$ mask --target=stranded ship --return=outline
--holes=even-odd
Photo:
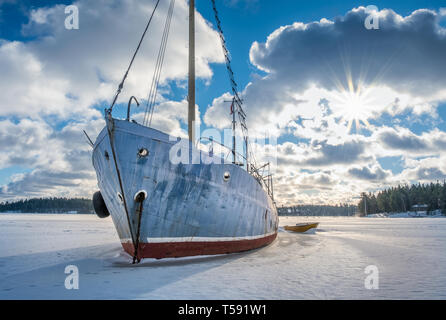
[[[226,61],[233,95],[231,108],[233,136],[233,146],[227,150],[232,154],[232,161],[228,163],[211,151],[207,152],[198,146],[193,127],[195,118],[195,0],[189,0],[189,61],[188,84],[188,127],[189,139],[172,138],[168,134],[130,119],[130,109],[133,97],[129,101],[126,120],[112,117],[112,112],[141,43],[159,4],[158,0],[130,64],[110,107],[105,110],[105,125],[93,145],[93,162],[100,191],[94,193],[93,202],[96,213],[101,217],[111,216],[124,250],[133,257],[133,263],[138,262],[143,258],[159,258],[222,254],[245,251],[268,245],[277,237],[278,215],[273,195],[272,176],[261,171],[266,165],[256,166],[249,151],[249,142],[244,112],[232,71],[230,61],[215,2],[212,3]],[[236,152],[235,137],[236,122],[240,125],[243,136],[243,153]],[[186,161],[172,161],[173,150],[181,145],[181,153],[187,154]],[[166,20],[167,35],[175,0],[171,0]],[[159,57],[163,58],[167,37],[163,37]],[[200,161],[192,160],[195,154]]]

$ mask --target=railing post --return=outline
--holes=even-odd
[[[129,121],[130,121],[130,111],[132,99],[134,99],[137,104],[138,107],[139,105],[139,103],[137,99],[135,98],[137,97],[131,96],[128,103],[127,116],[126,120]]]

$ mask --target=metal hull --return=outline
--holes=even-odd
[[[211,159],[207,153],[201,152],[189,145],[189,151],[201,155],[201,164],[175,164],[169,158],[177,141],[169,141],[169,136],[159,131],[126,121],[109,119],[106,126],[99,135],[94,145],[93,164],[97,174],[98,184],[125,251],[132,255],[136,252],[138,258],[158,258],[230,253],[254,249],[271,243],[277,235],[278,215],[273,202],[257,180],[239,166],[232,164],[206,164]],[[138,215],[138,204],[133,197],[141,190],[146,192],[147,196],[143,203],[142,214]],[[140,157],[137,151],[145,147],[149,152],[148,157]],[[230,178],[226,181],[224,177],[225,172],[230,172]],[[137,243],[138,250],[134,251]]]

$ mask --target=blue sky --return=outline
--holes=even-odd
[[[446,169],[441,163],[446,139],[446,95],[443,90],[446,79],[441,55],[446,52],[445,26],[446,4],[439,1],[381,1],[374,3],[351,1],[290,1],[225,0],[217,2],[237,82],[245,100],[250,126],[255,133],[265,129],[278,139],[276,187],[281,203],[330,203],[349,202],[364,189],[371,191],[396,184],[444,180]],[[0,89],[8,94],[0,101],[0,191],[0,199],[36,196],[88,196],[97,187],[88,149],[81,133],[84,128],[93,138],[103,125],[101,112],[111,99],[137,41],[154,1],[120,0],[108,1],[28,1],[0,0],[0,65],[5,65],[8,81],[0,81]],[[203,18],[197,25],[197,51],[199,55],[197,100],[203,128],[222,128],[228,127],[228,79],[215,29],[213,12],[209,1],[197,0],[197,9]],[[173,134],[181,134],[185,129],[183,109],[187,92],[186,79],[184,34],[186,1],[178,0],[168,46],[168,55],[162,76],[162,95],[157,106],[154,126]],[[142,100],[150,78],[157,45],[142,52],[124,96],[116,110],[118,116],[123,116],[127,98],[132,93]],[[65,5],[79,5],[80,29],[69,31],[63,29]],[[374,4],[379,8],[380,30],[365,30],[362,23],[368,14],[363,7]],[[166,6],[161,5],[158,21],[154,21],[153,34],[160,34]],[[354,91],[363,86],[365,94],[349,94],[347,69],[351,71],[351,83]],[[341,83],[345,89],[338,88],[333,83]]]

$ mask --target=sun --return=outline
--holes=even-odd
[[[350,132],[354,123],[357,131],[359,130],[362,122],[367,128],[371,128],[367,118],[370,117],[372,109],[370,104],[371,100],[370,93],[371,87],[366,88],[359,83],[356,88],[350,78],[348,81],[348,89],[341,86],[340,90],[334,93],[331,101],[335,118],[341,118],[341,121],[347,123],[347,131]]]

